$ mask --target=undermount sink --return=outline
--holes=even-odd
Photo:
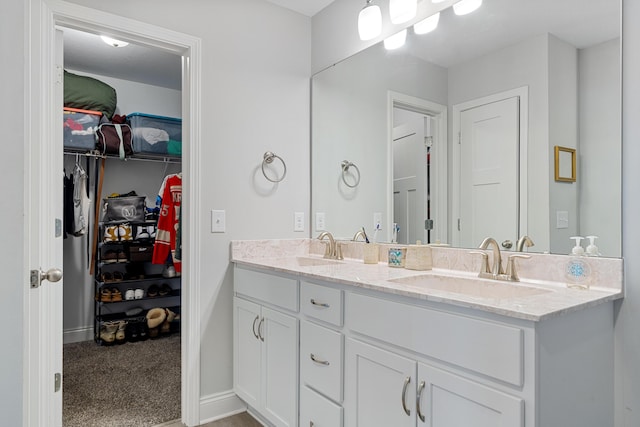
[[[498,299],[504,299],[525,297],[543,294],[551,292],[551,290],[524,285],[517,282],[504,282],[488,280],[430,274],[394,279],[389,280],[392,282],[415,286],[423,287],[429,289],[469,296],[476,297]]]
[[[299,266],[303,267],[328,265],[341,264],[341,261],[323,258],[309,257],[299,256],[296,257],[294,262]]]

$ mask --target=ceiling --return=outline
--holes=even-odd
[[[419,49],[421,57],[430,62],[446,67],[484,54],[488,47],[505,46],[540,33],[540,23],[544,25],[546,31],[578,47],[587,46],[599,41],[609,40],[619,35],[620,8],[612,8],[611,4],[619,4],[618,0],[589,0],[588,7],[583,0],[521,0],[484,0],[483,6],[473,14],[461,17],[454,16],[450,10],[443,11],[438,29],[429,35],[413,37],[409,47]],[[64,64],[67,69],[82,72],[87,72],[180,90],[181,86],[181,56],[133,44],[118,49],[104,44],[97,35],[64,28]],[[264,0],[311,17],[335,0]],[[584,32],[584,23],[595,21],[599,25],[591,25],[588,32]],[[572,18],[567,23],[566,17]]]

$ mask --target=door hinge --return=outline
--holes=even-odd
[[[459,232],[461,229],[461,222],[460,218],[458,218],[457,223],[457,228]]]
[[[62,84],[63,82],[63,67],[56,65],[55,75],[55,79],[57,84]]]
[[[54,392],[59,392],[61,388],[61,380],[62,378],[60,373],[55,373],[54,378]]]
[[[458,144],[461,144],[461,132],[458,132]]]

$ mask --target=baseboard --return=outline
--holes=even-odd
[[[93,327],[82,327],[84,328],[69,329],[63,331],[63,344],[75,343],[76,342],[89,341],[93,340],[94,336],[93,331]]]
[[[200,424],[204,424],[247,411],[247,406],[234,392],[230,390],[230,391],[215,394],[200,398]]]

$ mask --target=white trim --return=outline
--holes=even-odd
[[[37,210],[44,202],[37,199],[49,193],[43,190],[49,187],[47,180],[55,168],[55,162],[44,161],[51,158],[50,130],[54,125],[51,97],[53,58],[55,51],[52,41],[56,25],[93,32],[100,31],[153,47],[183,55],[183,97],[182,106],[184,126],[183,175],[184,179],[183,190],[186,194],[183,210],[185,216],[183,240],[183,279],[182,322],[182,422],[190,426],[200,425],[200,307],[199,303],[200,265],[200,243],[197,217],[200,207],[200,162],[201,132],[200,108],[201,62],[201,39],[116,15],[56,0],[29,0],[27,35],[29,56],[26,74],[27,89],[25,93],[25,121],[27,140],[25,147],[25,179],[28,195],[25,212],[38,212],[27,221],[26,237],[52,232],[53,226],[49,212]],[[53,378],[39,374],[48,372],[44,350],[51,337],[40,339],[47,314],[42,309],[47,307],[47,293],[45,289],[26,292],[25,325],[25,393],[24,424],[28,426],[44,425],[42,420],[55,420],[50,411],[48,390],[52,389]],[[47,261],[49,248],[36,248],[30,246],[25,258],[30,260],[26,270],[39,267],[39,263]]]
[[[79,328],[64,330],[63,333],[63,344],[67,344],[79,342],[90,341],[94,340],[93,326],[88,326]]]
[[[460,247],[460,234],[455,225],[460,215],[460,146],[455,140],[456,136],[460,134],[460,114],[464,111],[482,105],[500,101],[509,98],[520,97],[519,108],[520,139],[519,148],[519,212],[518,235],[526,235],[528,228],[528,199],[527,195],[528,183],[528,164],[527,160],[528,142],[528,131],[529,103],[528,99],[529,87],[524,86],[454,105],[452,109],[453,135],[452,148],[452,226],[451,232],[453,247]]]
[[[202,417],[200,424],[205,424],[243,412],[247,412],[247,406],[232,390],[214,394],[204,397],[200,401],[200,413]]]
[[[431,212],[434,225],[432,241],[447,242],[448,220],[448,191],[447,184],[448,180],[447,163],[448,156],[447,151],[447,107],[430,101],[388,90],[388,121],[387,128],[388,132],[387,157],[387,217],[388,221],[387,228],[387,241],[390,241],[393,218],[393,128],[393,108],[397,107],[431,116],[434,124],[433,146],[434,150],[439,155],[433,156],[432,169],[432,182],[431,195],[433,208]]]

